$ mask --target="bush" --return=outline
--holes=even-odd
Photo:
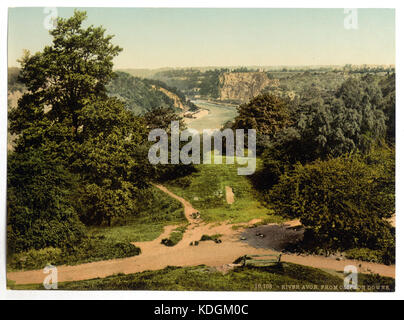
[[[217,234],[210,236],[205,234],[201,237],[200,241],[215,241],[215,242],[220,239],[222,235],[221,234]]]
[[[353,259],[372,262],[379,263],[383,263],[388,265],[395,264],[395,248],[394,243],[390,243],[383,248],[379,250],[373,250],[366,248],[357,248],[351,249],[345,252],[345,256],[349,259]]]
[[[181,241],[186,230],[188,225],[183,225],[185,226],[181,226],[172,231],[169,238],[166,238],[162,239],[161,244],[163,244],[167,246],[174,246]]]
[[[67,253],[70,257],[63,262],[70,263],[79,263],[95,261],[129,257],[139,255],[141,251],[138,247],[128,242],[114,241],[103,239],[100,237],[91,237],[82,242],[79,246],[77,246],[67,249]]]
[[[41,267],[43,268],[48,264],[57,265],[62,255],[62,249],[49,247],[50,248],[45,248],[38,250],[33,249],[13,255],[12,259],[9,262],[9,266],[13,269],[33,269]]]
[[[349,259],[353,259],[357,260],[373,262],[377,263],[381,263],[383,259],[382,260],[383,252],[380,250],[373,250],[366,248],[355,248],[349,250],[345,252],[345,257]]]
[[[62,247],[67,244],[73,245],[79,242],[84,236],[84,226],[79,220],[77,213],[72,205],[72,191],[76,182],[74,177],[64,168],[63,164],[53,159],[51,155],[41,149],[21,154],[13,153],[8,157],[7,196],[8,253],[27,251],[31,249],[40,249],[48,247]]]
[[[8,261],[8,267],[13,270],[18,270],[23,269],[27,270],[44,268],[47,264],[58,265],[71,265],[96,261],[113,259],[129,257],[141,254],[141,249],[128,242],[118,242],[105,239],[101,237],[90,237],[92,238],[87,238],[77,245],[72,247],[58,248],[51,248],[51,247],[38,250],[33,249],[13,255]]]
[[[374,156],[363,157],[358,155],[341,157],[324,161],[317,160],[304,166],[298,165],[290,172],[281,176],[279,183],[268,193],[274,208],[282,215],[291,218],[299,218],[306,229],[305,239],[312,239],[314,244],[328,250],[348,250],[354,248],[368,248],[374,250],[385,250],[394,248],[394,231],[386,220],[394,214],[394,153],[389,150],[385,150]]]

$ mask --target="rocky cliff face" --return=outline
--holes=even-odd
[[[279,85],[278,80],[272,80],[267,77],[266,73],[262,72],[228,72],[222,74],[219,79],[219,99],[223,101],[232,101],[242,103],[247,102],[251,99],[259,94],[265,88],[269,86],[275,86]]]
[[[171,99],[173,100],[174,107],[184,110],[188,110],[189,108],[183,104],[181,100],[177,95],[172,92],[171,92],[166,89],[161,87],[157,88],[153,85],[152,87],[162,92],[166,95]]]

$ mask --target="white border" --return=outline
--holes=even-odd
[[[314,293],[284,292],[197,292],[133,291],[91,291],[58,291],[13,291],[5,289],[5,241],[6,221],[5,216],[6,202],[6,162],[7,138],[7,72],[7,23],[8,7],[133,7],[201,7],[257,8],[396,8],[396,54],[397,88],[403,88],[401,78],[403,71],[399,53],[403,52],[403,43],[397,40],[404,38],[403,26],[404,16],[403,2],[387,0],[382,1],[362,0],[318,1],[320,0],[302,1],[293,0],[275,1],[251,0],[246,1],[230,0],[185,1],[181,0],[169,1],[165,0],[141,0],[128,2],[124,0],[109,1],[103,0],[94,1],[84,0],[77,1],[45,0],[26,1],[13,0],[2,0],[0,8],[0,122],[0,248],[0,299],[89,299],[134,299],[138,300],[159,299],[182,299],[187,300],[214,299],[271,300],[288,299],[380,299],[404,299],[404,278],[400,270],[402,259],[401,250],[397,250],[396,279],[396,293],[350,293],[318,292]],[[403,182],[404,174],[400,165],[404,150],[402,144],[403,130],[397,125],[397,137],[396,154],[397,160],[396,187],[397,201],[396,205],[397,217],[397,226],[401,226],[403,220],[400,216],[403,208]],[[397,112],[396,123],[399,124],[403,118],[403,102],[401,90],[397,90]],[[403,233],[397,231],[397,248],[403,249]]]

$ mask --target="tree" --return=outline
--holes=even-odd
[[[217,69],[213,70],[209,70],[203,73],[203,76],[202,81],[200,84],[200,89],[199,91],[200,95],[201,95],[213,98],[218,98],[219,96],[219,89],[220,81],[219,79],[224,70],[222,69]]]
[[[162,129],[166,131],[168,135],[168,145],[171,145],[171,125],[172,121],[179,121],[179,130],[186,130],[186,125],[182,119],[172,108],[166,107],[160,107],[148,112],[143,116],[145,120],[148,132],[154,129]],[[150,175],[155,182],[162,182],[185,176],[197,170],[192,163],[188,164],[178,163],[180,164],[157,164],[149,167],[150,171]],[[180,141],[179,146],[180,150],[187,142],[181,141]],[[168,158],[171,158],[171,148],[169,148]]]
[[[159,107],[155,109],[148,112],[144,114],[144,118],[146,122],[147,127],[149,130],[158,129],[163,129],[169,131],[172,121],[179,121],[180,127],[181,130],[185,129],[185,125],[183,120],[172,108],[168,107]]]
[[[306,229],[305,237],[311,239],[316,246],[331,250],[345,250],[353,248],[362,247],[378,250],[385,249],[385,243],[389,243],[394,238],[387,220],[394,212],[395,195],[394,186],[395,177],[394,150],[384,149],[375,151],[368,156],[354,155],[348,155],[323,161],[318,160],[306,165],[297,164],[294,169],[282,175],[279,181],[268,194],[268,200],[279,214],[289,218],[299,218]]]
[[[299,161],[305,164],[318,158],[325,159],[329,156],[336,157],[353,151],[368,152],[374,147],[383,143],[386,132],[386,118],[382,110],[381,90],[372,79],[365,78],[363,79],[347,79],[334,94],[323,94],[314,88],[309,92],[301,97],[295,107],[291,108],[293,123],[276,134],[273,138],[268,156],[277,155],[278,160],[285,161],[293,164]]]
[[[249,102],[238,107],[238,114],[234,121],[234,129],[255,129],[258,134],[267,136],[270,140],[280,131],[291,123],[289,110],[283,99],[271,94],[265,93],[254,98]]]
[[[100,224],[104,222],[110,225],[114,218],[125,217],[137,213],[138,193],[149,186],[147,176],[148,171],[147,156],[147,150],[142,146],[146,136],[146,131],[143,120],[124,109],[122,102],[114,98],[103,100],[97,99],[86,105],[80,112],[79,121],[85,123],[80,136],[83,142],[76,144],[70,162],[71,171],[79,174],[84,183],[80,200],[81,219],[88,224]]]
[[[106,36],[104,28],[91,26],[85,29],[82,25],[87,13],[76,11],[72,17],[67,19],[59,18],[55,29],[49,32],[53,38],[53,45],[45,47],[43,51],[32,55],[26,54],[21,60],[22,69],[20,75],[20,81],[26,86],[27,91],[19,102],[18,107],[10,112],[10,131],[19,135],[15,150],[19,155],[40,149],[48,156],[56,159],[80,180],[80,194],[72,201],[83,221],[89,224],[111,223],[113,218],[133,213],[137,199],[136,191],[147,186],[146,170],[140,158],[144,157],[143,142],[147,136],[146,128],[141,118],[136,117],[126,110],[122,102],[107,95],[106,84],[114,77],[112,60],[122,49],[111,43],[112,36]]]
[[[382,108],[384,112],[387,119],[386,121],[387,129],[386,138],[389,143],[395,143],[395,120],[396,122],[395,113],[396,100],[395,77],[395,73],[387,76],[379,82],[380,84],[383,96]]]
[[[77,243],[84,237],[84,227],[80,221],[76,211],[72,204],[72,200],[77,181],[71,173],[66,170],[62,164],[52,157],[48,156],[40,150],[33,150],[26,153],[13,153],[8,157],[7,196],[8,228],[7,232],[9,253],[25,251],[32,248],[39,249],[47,247],[60,247]]]
[[[104,36],[105,29],[91,26],[84,30],[81,25],[86,18],[86,12],[75,11],[74,16],[68,19],[58,18],[57,27],[49,33],[53,38],[53,44],[44,48],[43,52],[39,52],[31,56],[27,52],[20,61],[22,68],[19,79],[26,87],[28,91],[19,105],[17,114],[11,114],[11,120],[12,124],[11,129],[20,132],[30,126],[29,118],[34,115],[41,117],[42,113],[46,113],[45,118],[60,123],[64,123],[71,126],[73,137],[77,139],[79,127],[83,125],[78,119],[78,112],[84,107],[89,97],[94,96],[101,98],[106,96],[106,90],[105,85],[113,78],[112,61],[122,49],[111,44],[112,36]]]

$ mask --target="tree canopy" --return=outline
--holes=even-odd
[[[113,59],[123,49],[112,44],[112,36],[105,34],[105,28],[91,26],[85,29],[82,25],[87,16],[85,12],[75,11],[74,15],[68,19],[59,18],[55,29],[49,32],[53,38],[52,45],[46,47],[40,52],[31,55],[27,52],[21,60],[22,67],[19,79],[27,88],[17,107],[10,112],[10,131],[18,135],[16,143],[15,153],[22,154],[38,151],[53,159],[75,176],[78,181],[78,192],[72,202],[82,221],[89,224],[111,223],[112,218],[132,214],[136,211],[137,191],[148,186],[145,168],[143,143],[147,137],[145,122],[125,109],[123,102],[107,95],[106,85],[114,78]],[[18,213],[10,209],[10,217]]]
[[[298,218],[306,228],[307,235],[319,247],[337,250],[344,250],[361,247],[382,250],[392,245],[394,235],[387,219],[393,215],[395,210],[394,181],[395,172],[394,157],[394,151],[390,149],[373,151],[369,156],[354,155],[334,158],[325,161],[317,160],[304,166],[299,164],[291,170],[280,177],[279,183],[274,186],[268,195],[274,208],[281,214],[289,218]]]

